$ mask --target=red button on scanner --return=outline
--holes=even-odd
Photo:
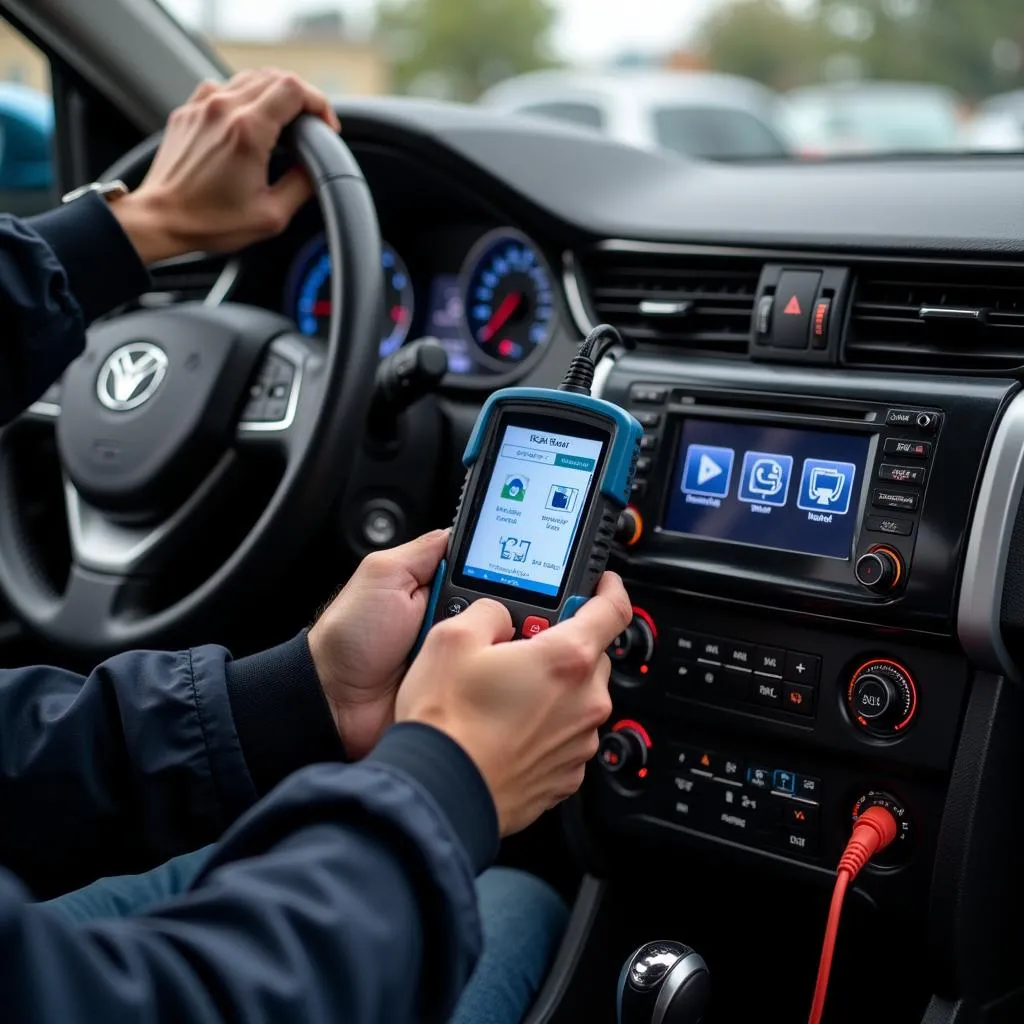
[[[549,620],[540,616],[531,615],[526,617],[523,623],[521,631],[521,636],[525,638],[530,638],[549,628],[550,624]]]

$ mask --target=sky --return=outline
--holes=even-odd
[[[561,13],[553,40],[561,56],[574,63],[598,62],[626,51],[662,51],[686,39],[704,15],[719,0],[554,0]],[[295,12],[335,5],[342,9],[355,30],[369,23],[374,0],[216,0],[221,36],[275,36]],[[163,0],[166,6],[184,21],[197,26],[201,8],[207,0]]]

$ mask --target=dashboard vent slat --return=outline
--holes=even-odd
[[[981,372],[1011,369],[1024,365],[1024,268],[1005,267],[920,265],[914,268],[881,264],[864,266],[857,278],[843,352],[843,361],[850,365]]]
[[[746,358],[751,334],[752,315],[762,263],[741,257],[670,255],[595,250],[581,259],[582,284],[598,321],[609,322],[640,345],[679,350],[711,356]]]

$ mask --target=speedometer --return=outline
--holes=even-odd
[[[553,276],[543,256],[535,244],[523,234],[504,227],[488,234],[480,240],[467,257],[462,276],[463,300],[467,330],[472,340],[489,363],[499,368],[505,368],[525,361],[551,339],[555,324]]]
[[[302,250],[294,263],[288,313],[297,323],[301,332],[309,336],[326,337],[332,310],[330,290],[331,278],[331,259],[323,235],[319,235]],[[407,338],[414,314],[414,290],[409,272],[404,262],[394,248],[384,242],[382,246],[382,269],[384,280],[384,320],[380,350],[382,357],[397,351]]]

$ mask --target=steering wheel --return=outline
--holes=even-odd
[[[226,303],[214,306],[198,303],[134,312],[98,323],[89,330],[85,352],[65,373],[56,425],[57,446],[63,471],[72,565],[63,590],[49,578],[16,492],[11,438],[17,423],[0,434],[0,588],[17,614],[42,637],[65,648],[92,653],[160,644],[184,635],[215,607],[238,600],[253,586],[286,564],[340,491],[359,447],[377,365],[382,303],[380,236],[372,197],[351,151],[325,123],[306,115],[292,126],[285,143],[314,182],[332,262],[330,335],[325,343],[299,335],[291,321],[255,307]],[[252,466],[275,465],[280,477],[269,501],[239,545],[190,592],[160,607],[161,581],[179,560],[192,557],[193,542],[218,508],[230,507],[239,461],[249,457]],[[127,155],[116,167],[117,176],[138,181],[151,160],[159,140],[153,138]],[[56,409],[38,407],[26,416],[52,417]]]

